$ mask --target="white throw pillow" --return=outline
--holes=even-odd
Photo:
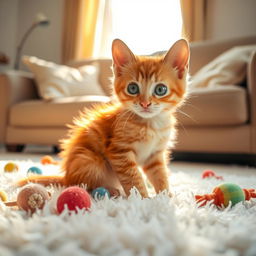
[[[220,55],[212,61],[199,70],[191,79],[190,87],[194,88],[207,87],[213,87],[221,85],[235,85],[241,83],[245,79],[246,75],[246,70],[247,64],[253,51],[256,51],[256,45],[247,45],[245,46],[239,46],[229,49],[231,50],[226,51]]]
[[[38,87],[39,95],[44,99],[48,100],[56,98],[73,96],[94,95],[106,95],[102,89],[98,81],[99,67],[95,65],[88,65],[82,66],[78,68],[73,68],[68,66],[55,64],[55,63],[46,61],[32,56],[24,56],[23,59],[24,64],[26,64],[30,70],[35,76],[35,79]]]

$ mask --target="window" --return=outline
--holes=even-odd
[[[111,57],[111,43],[113,39],[118,38],[124,41],[135,54],[142,55],[152,54],[152,53],[157,51],[168,50],[173,43],[181,37],[182,21],[179,0],[106,0],[103,7],[101,6],[98,17],[98,21],[96,33],[94,57]]]

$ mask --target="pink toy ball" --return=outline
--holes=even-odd
[[[57,200],[57,211],[60,215],[65,208],[65,204],[66,205],[69,211],[77,213],[78,209],[84,209],[88,210],[91,206],[91,199],[89,194],[86,190],[76,186],[65,188],[59,196]]]

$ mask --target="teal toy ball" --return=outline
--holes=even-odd
[[[42,175],[43,173],[41,169],[40,168],[33,166],[35,167],[30,167],[27,172],[27,174],[33,174]]]
[[[106,195],[109,199],[110,198],[110,194],[108,190],[106,188],[102,187],[99,187],[95,189],[92,192],[92,197],[95,199],[103,199]]]

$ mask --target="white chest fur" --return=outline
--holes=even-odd
[[[170,139],[171,139],[172,131],[171,124],[169,120],[162,120],[158,118],[159,119],[152,120],[152,122],[147,126],[141,128],[139,133],[138,136],[139,136],[138,141],[134,143],[134,148],[136,152],[137,162],[141,166],[145,164],[148,158],[155,152],[159,150],[162,150],[166,148]]]

